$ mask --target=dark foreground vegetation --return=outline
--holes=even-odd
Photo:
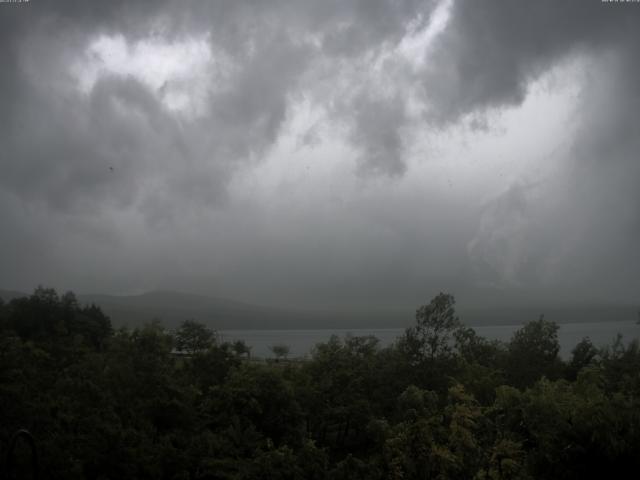
[[[519,479],[636,478],[640,471],[640,349],[636,341],[626,346],[620,341],[600,351],[586,339],[576,346],[568,363],[558,357],[557,326],[541,318],[522,327],[508,344],[487,341],[462,325],[455,316],[453,296],[441,294],[417,310],[415,326],[393,345],[382,349],[374,337],[335,338],[317,346],[310,359],[298,362],[250,361],[245,344],[220,344],[208,328],[191,321],[172,333],[156,322],[133,330],[113,330],[109,320],[97,307],[81,307],[71,293],[59,296],[52,290],[39,289],[31,296],[0,305],[0,443],[3,464],[12,434],[23,427],[31,432],[38,449],[41,478],[77,479]],[[30,474],[27,446],[16,445],[13,476]]]

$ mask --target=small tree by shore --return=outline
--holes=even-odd
[[[269,350],[273,353],[276,358],[276,362],[282,359],[286,360],[290,352],[290,346],[283,344],[276,344],[269,347]]]

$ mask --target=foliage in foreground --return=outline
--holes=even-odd
[[[619,340],[607,349],[597,350],[587,338],[577,345],[568,363],[558,358],[557,326],[541,318],[522,327],[508,344],[486,341],[461,324],[455,313],[453,296],[441,294],[417,310],[416,323],[393,345],[382,349],[374,337],[334,337],[316,347],[310,359],[302,362],[251,362],[247,345],[218,343],[212,331],[192,321],[172,333],[156,322],[133,330],[112,330],[109,320],[97,307],[80,307],[72,293],[59,296],[52,290],[39,288],[32,296],[0,305],[0,447],[4,459],[11,434],[22,427],[32,431],[40,452],[41,473],[45,478],[158,479],[514,479],[625,478],[640,467],[640,349],[636,341],[626,346]]]

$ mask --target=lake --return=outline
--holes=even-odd
[[[338,329],[294,330],[223,330],[219,331],[222,341],[244,340],[252,349],[252,355],[259,357],[273,357],[269,347],[276,344],[284,344],[290,346],[290,357],[303,357],[308,355],[317,343],[326,342],[333,334],[342,337],[346,335],[361,336],[372,335],[378,338],[383,346],[389,345],[404,333],[404,328],[391,328],[387,329]],[[626,343],[640,336],[640,326],[633,321],[615,321],[611,322],[569,323],[559,324],[558,338],[561,348],[561,355],[565,358],[570,357],[571,351],[580,340],[588,336],[596,346],[610,345],[615,339],[618,333],[623,334],[623,339]],[[523,325],[501,325],[499,326],[479,326],[473,327],[479,335],[489,339],[508,341],[516,330]]]

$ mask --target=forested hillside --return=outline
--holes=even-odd
[[[244,344],[217,343],[215,333],[197,322],[186,322],[173,331],[156,322],[134,329],[114,329],[99,307],[80,305],[74,295],[39,288],[30,296],[0,304],[0,445],[4,469],[11,460],[10,478],[29,478],[32,460],[21,440],[7,458],[12,434],[22,428],[29,430],[37,446],[40,477],[56,479],[525,479],[627,478],[640,467],[640,348],[636,340],[626,346],[620,341],[603,350],[596,349],[587,338],[577,345],[567,363],[558,358],[557,326],[541,317],[518,330],[509,343],[489,342],[461,323],[455,314],[453,297],[444,293],[417,309],[415,323],[395,344],[382,349],[374,337],[337,337],[317,346],[309,360],[254,359]]]

